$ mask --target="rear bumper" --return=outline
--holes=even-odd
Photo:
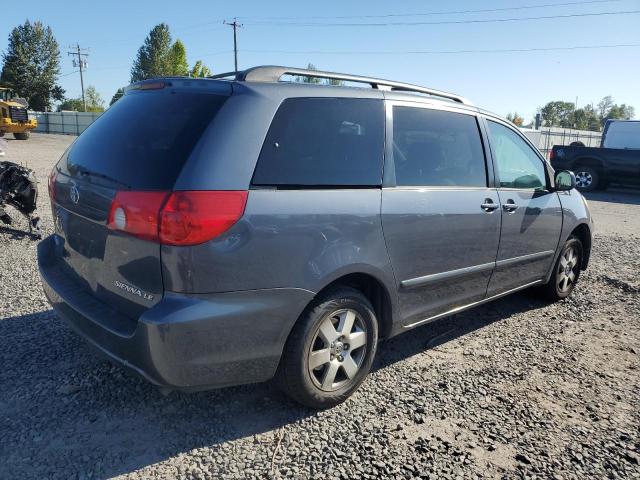
[[[281,288],[210,294],[183,294],[167,292],[159,303],[143,313],[136,321],[126,318],[79,287],[63,272],[52,253],[55,239],[51,236],[40,243],[38,249],[38,262],[45,294],[57,314],[91,344],[117,362],[131,369],[156,385],[174,389],[196,390],[264,381],[274,375],[287,337],[295,321],[313,296],[312,292],[303,289]]]

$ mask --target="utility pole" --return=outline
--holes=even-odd
[[[78,42],[75,47],[75,51],[68,51],[68,55],[76,57],[73,60],[73,67],[79,67],[81,86],[83,106],[84,111],[87,112],[86,104],[84,86],[83,76],[83,72],[87,67],[88,64],[86,58],[88,57],[88,53],[85,52],[89,49],[79,47]],[[68,48],[74,48],[72,45]]]
[[[233,22],[223,21],[223,24],[231,26],[233,29],[233,33],[234,55],[234,71],[238,71],[237,45],[237,29],[243,26],[237,22],[237,18],[234,17]]]

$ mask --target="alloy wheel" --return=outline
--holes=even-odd
[[[583,171],[576,173],[576,186],[580,188],[587,188],[592,184],[593,180],[591,173]]]
[[[570,247],[561,256],[556,277],[559,291],[563,293],[567,292],[575,283],[577,276],[578,264],[579,256],[576,248]]]
[[[317,388],[329,392],[337,390],[354,380],[366,356],[367,344],[367,337],[366,324],[358,313],[351,309],[342,309],[334,312],[326,316],[321,322],[314,335],[308,355],[307,364],[310,376]]]

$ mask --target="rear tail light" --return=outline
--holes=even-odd
[[[160,242],[169,245],[192,245],[202,243],[220,235],[227,230],[240,219],[244,212],[248,191],[177,191],[170,195],[160,214]]]
[[[52,206],[55,201],[56,197],[56,181],[58,173],[58,172],[55,166],[51,172],[48,178],[48,190],[50,199]]]
[[[112,229],[122,231],[139,238],[152,241],[158,241],[158,222],[160,210],[168,195],[168,192],[158,192],[120,191],[116,195],[112,203],[108,218],[108,227]]]
[[[198,191],[152,192],[121,191],[117,193],[112,203],[108,219],[108,227],[146,240],[155,241],[163,244],[185,246],[203,243],[218,236],[227,230],[240,219],[244,212],[248,191]]]
[[[549,160],[553,160],[555,157],[555,151],[552,149],[549,154]]]

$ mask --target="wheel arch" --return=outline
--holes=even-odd
[[[359,291],[368,298],[374,308],[379,328],[379,337],[384,338],[389,336],[393,329],[393,314],[394,308],[390,292],[384,283],[378,278],[370,273],[358,272],[355,272],[346,274],[334,279],[328,283],[318,291],[314,298],[318,298],[327,292],[341,286],[351,287]]]
[[[592,245],[592,238],[591,231],[588,225],[583,222],[575,227],[572,231],[570,235],[577,237],[580,241],[582,245],[583,249],[583,256],[582,261],[581,270],[585,270],[588,265],[590,257]]]

